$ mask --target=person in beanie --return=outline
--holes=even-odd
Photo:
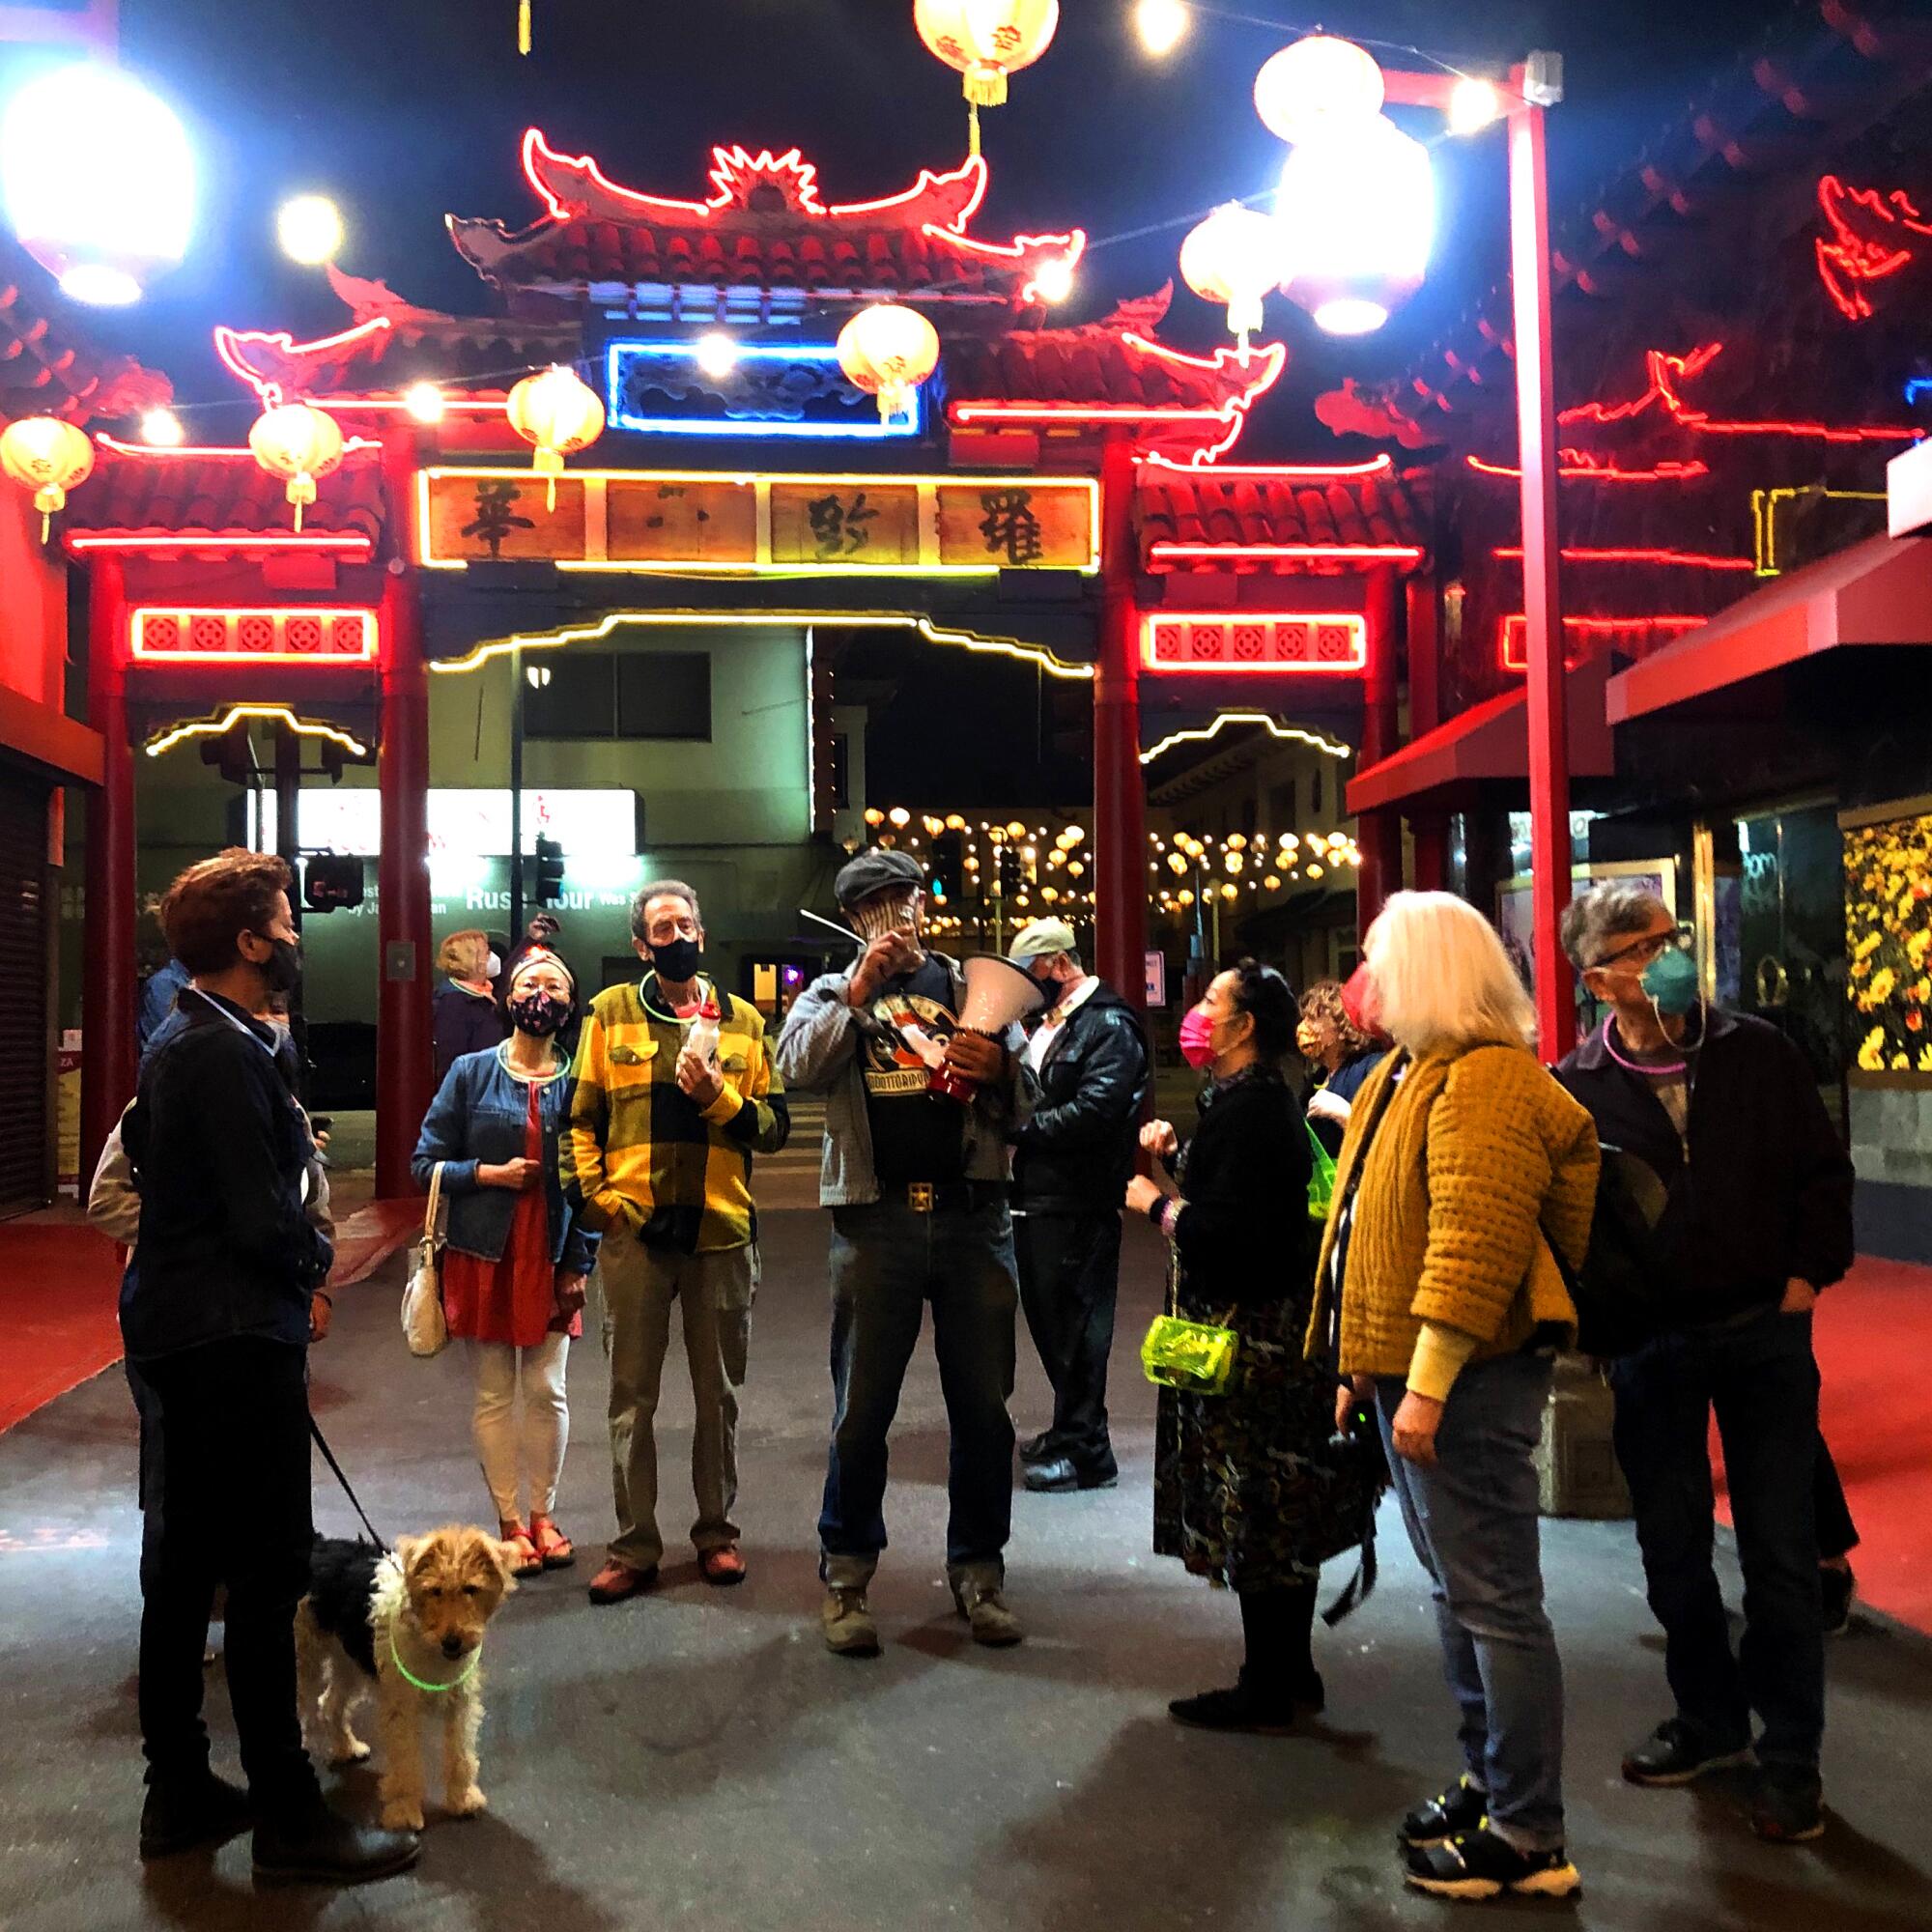
[[[1045,987],[1049,1006],[1029,1033],[1025,1058],[1041,1090],[1033,1118],[1015,1131],[1013,1219],[1021,1299],[1028,1326],[1055,1395],[1052,1425],[1022,1447],[1023,1480],[1031,1492],[1058,1492],[1112,1486],[1119,1473],[1108,1432],[1106,1379],[1114,1330],[1121,1247],[1121,1200],[1133,1166],[1139,1120],[1151,1089],[1151,1061],[1139,1018],[1120,993],[1084,970],[1070,924],[1049,917],[1023,927],[1008,954]]]
[[[923,946],[924,869],[898,850],[867,849],[838,872],[835,895],[864,944],[850,970],[818,978],[794,1003],[775,1053],[786,1086],[828,1095],[820,1203],[832,1210],[834,1425],[820,1523],[823,1634],[829,1649],[844,1657],[877,1656],[880,1639],[866,1596],[886,1540],[887,1436],[928,1300],[951,1433],[947,1573],[956,1605],[980,1644],[1016,1644],[1023,1632],[1002,1594],[1011,1509],[1013,1430],[1008,1407],[1013,1384],[1017,1284],[1008,1198],[1009,1140],[1030,1118],[1035,1091],[1017,1023],[997,1037],[957,1028],[966,982],[956,962]],[[939,1070],[971,1092],[967,1102],[929,1091]]]

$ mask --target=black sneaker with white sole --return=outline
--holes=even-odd
[[[1804,1767],[1776,1764],[1762,1767],[1752,1791],[1751,1817],[1754,1833],[1767,1842],[1791,1844],[1814,1841],[1825,1833],[1825,1824],[1821,1807],[1822,1788],[1819,1774]]]
[[[1435,1845],[1412,1848],[1406,1854],[1406,1883],[1411,1888],[1440,1897],[1461,1900],[1488,1900],[1505,1893],[1561,1899],[1573,1897],[1581,1889],[1581,1877],[1562,1847],[1545,1851],[1521,1852],[1494,1833],[1485,1821],[1477,1830],[1458,1833]]]
[[[1455,1785],[1412,1809],[1399,1826],[1399,1841],[1405,1849],[1423,1849],[1442,1842],[1461,1833],[1473,1832],[1481,1827],[1487,1811],[1487,1794],[1473,1786],[1465,1774]]]
[[[1651,1736],[1626,1753],[1621,1768],[1625,1780],[1646,1787],[1672,1787],[1686,1785],[1711,1771],[1747,1764],[1752,1760],[1748,1735],[1733,1739],[1715,1738],[1700,1727],[1678,1716],[1660,1723]]]

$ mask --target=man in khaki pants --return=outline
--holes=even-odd
[[[754,1278],[756,1220],[750,1185],[753,1153],[781,1150],[790,1129],[781,1085],[768,1062],[761,1015],[699,973],[704,934],[696,895],[689,885],[667,879],[646,886],[633,902],[633,941],[647,969],[639,982],[608,989],[594,1000],[581,1035],[561,1159],[565,1184],[589,1225],[600,1231],[611,1367],[610,1422],[617,1531],[588,1593],[593,1604],[614,1604],[651,1588],[662,1557],[654,1424],[673,1302],[679,1304],[695,1400],[693,1477],[698,1514],[692,1534],[707,1582],[735,1585],[747,1573],[731,1514],[736,1498],[738,1391],[745,1378]]]

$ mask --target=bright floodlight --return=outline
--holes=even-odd
[[[1172,51],[1186,35],[1190,23],[1187,8],[1179,0],[1137,0],[1135,11],[1135,26],[1144,50],[1155,58],[1163,57]]]
[[[181,262],[192,225],[196,169],[185,131],[173,111],[128,73],[91,61],[47,71],[18,88],[0,112],[0,193],[9,222],[23,247],[54,275],[71,299],[116,306],[137,300],[151,276]]]
[[[326,195],[302,194],[286,201],[277,213],[277,235],[282,251],[298,265],[316,267],[333,260],[342,247],[345,230],[337,205]]]
[[[141,419],[140,432],[143,441],[155,447],[177,447],[185,442],[185,432],[179,416],[171,410],[157,407],[147,412]]]
[[[713,381],[722,381],[730,377],[737,368],[740,357],[739,347],[731,337],[721,332],[712,332],[700,337],[696,346],[696,360],[700,372]]]
[[[438,384],[428,381],[418,381],[407,389],[403,398],[405,408],[410,416],[420,425],[433,425],[442,421],[445,411],[445,400]]]
[[[1360,334],[1380,327],[1396,304],[1414,292],[1425,276],[1434,237],[1436,196],[1427,149],[1380,116],[1365,122],[1343,125],[1293,148],[1284,168],[1277,207],[1287,264],[1286,292],[1328,332]]]
[[[1457,82],[1451,94],[1447,117],[1450,133],[1462,136],[1471,135],[1492,125],[1502,113],[1502,102],[1497,88],[1491,82],[1476,76],[1464,76]]]
[[[1052,305],[1066,301],[1074,289],[1074,272],[1071,263],[1064,256],[1050,258],[1042,264],[1033,279],[1034,290],[1042,302]]]

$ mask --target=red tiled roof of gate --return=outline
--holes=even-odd
[[[99,437],[94,474],[71,494],[64,521],[65,540],[76,552],[105,547],[199,553],[291,547],[298,541],[284,481],[260,469],[247,449],[150,450]],[[379,448],[352,447],[337,469],[318,481],[318,500],[304,511],[301,534],[311,548],[368,555],[382,540],[386,515]]]
[[[588,156],[563,156],[533,128],[524,137],[524,172],[548,212],[530,227],[513,233],[497,221],[449,217],[447,226],[458,253],[497,289],[579,293],[588,288],[688,287],[794,290],[834,298],[887,293],[912,297],[1030,301],[1033,277],[1049,261],[1076,262],[1086,243],[1081,230],[989,243],[965,232],[987,188],[986,163],[977,156],[948,174],[924,171],[910,190],[868,204],[828,205],[821,200],[814,167],[795,150],[781,156],[723,147],[713,150],[712,196],[698,203],[649,195],[616,185]]]
[[[1365,464],[1316,468],[1190,468],[1154,462],[1141,466],[1135,519],[1145,564],[1152,571],[1198,570],[1329,575],[1356,571],[1383,562],[1405,572],[1419,567],[1427,552],[1416,507],[1390,459],[1383,457]]]
[[[167,401],[172,389],[166,379],[145,370],[130,356],[96,355],[57,316],[57,303],[45,273],[14,241],[0,236],[0,417],[48,413],[79,421],[133,413]]]

